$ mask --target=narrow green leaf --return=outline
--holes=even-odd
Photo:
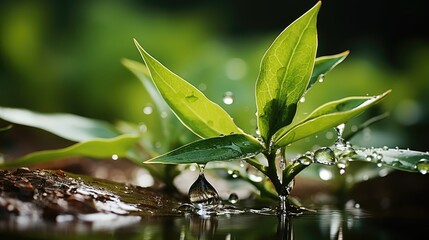
[[[317,31],[316,27],[317,15],[321,4],[320,0],[315,6],[286,28],[275,40],[267,51],[262,59],[260,72],[256,84],[256,98],[258,114],[258,126],[261,136],[268,145],[272,135],[281,128],[291,123],[296,112],[297,103],[307,88],[313,70],[317,47]]]
[[[350,51],[346,51],[335,55],[324,56],[316,58],[314,67],[311,78],[310,79],[309,85],[307,86],[307,90],[311,88],[311,87],[321,79],[323,79],[324,75],[325,75],[339,64],[348,56],[349,52]]]
[[[371,97],[350,97],[324,104],[311,113],[308,117],[295,125],[284,127],[274,134],[273,139],[274,145],[278,147],[283,147],[298,140],[312,135],[327,128],[334,127],[345,122],[361,113],[370,107],[381,101],[384,97],[390,93],[390,90],[380,95]]]
[[[165,154],[146,161],[146,163],[160,163],[183,164],[195,163],[204,164],[213,161],[220,161],[236,159],[243,159],[255,156],[263,150],[263,146],[256,140],[248,135],[238,134],[232,134],[232,135],[210,138],[196,141]]]
[[[411,172],[419,172],[426,175],[429,171],[429,154],[427,151],[426,153],[417,151],[398,149],[390,149],[385,147],[383,148],[369,148],[355,149],[357,154],[356,156],[352,158],[352,161],[357,161],[370,162],[375,163],[381,166],[385,166],[390,167],[394,169]]]
[[[197,135],[203,138],[208,138],[221,135],[226,135],[232,133],[242,133],[242,130],[237,127],[230,116],[218,105],[211,101],[201,92],[196,88],[169,70],[146,52],[135,39],[135,43],[140,53],[148,68],[153,81],[164,99],[182,123],[193,132]]]
[[[122,64],[136,76],[141,82],[153,101],[156,105],[156,106],[161,112],[165,111],[166,112],[170,111],[170,110],[164,99],[163,99],[150,79],[150,74],[145,65],[139,62],[128,59],[123,59]]]
[[[8,168],[26,166],[48,162],[58,159],[75,156],[91,157],[96,158],[110,158],[114,155],[118,157],[126,157],[128,152],[134,145],[138,141],[140,137],[135,135],[122,135],[117,137],[108,139],[95,139],[83,142],[77,143],[71,146],[62,149],[48,150],[31,153],[15,160],[1,163],[0,168]]]
[[[105,122],[82,117],[77,115],[57,113],[51,114],[43,114],[23,109],[0,107],[0,118],[13,123],[38,128],[44,130],[66,139],[73,141],[80,142],[98,138],[112,138],[118,136],[118,134],[114,128],[109,124]]]

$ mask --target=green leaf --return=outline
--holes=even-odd
[[[53,114],[44,114],[22,109],[0,107],[0,118],[13,123],[38,128],[44,130],[66,139],[73,141],[80,142],[98,138],[112,138],[118,136],[118,134],[114,128],[109,124],[105,122],[82,117],[77,115],[57,113]]]
[[[75,156],[80,156],[98,158],[110,158],[114,155],[118,157],[126,157],[128,152],[134,145],[138,141],[140,137],[135,135],[122,135],[117,137],[108,139],[95,139],[83,142],[77,143],[71,146],[61,149],[51,150],[47,150],[31,153],[15,160],[6,162],[0,164],[0,168],[8,168],[24,166],[48,162],[58,159]]]
[[[317,31],[316,27],[317,15],[321,4],[320,0],[315,6],[286,28],[275,40],[267,51],[262,59],[260,72],[256,84],[256,98],[258,114],[258,126],[261,136],[268,145],[272,135],[281,128],[291,123],[296,112],[297,103],[307,88],[313,69],[315,60],[317,45]]]
[[[334,127],[345,122],[361,113],[370,107],[381,101],[384,97],[390,93],[390,90],[380,95],[371,97],[350,97],[324,104],[311,113],[308,117],[295,125],[284,127],[274,134],[273,139],[274,145],[277,147],[283,147],[298,140],[312,135],[327,128]]]
[[[140,53],[148,68],[153,81],[164,99],[182,123],[193,132],[197,135],[203,138],[208,138],[221,135],[226,135],[232,133],[242,133],[242,130],[237,127],[230,116],[218,105],[211,101],[201,92],[196,88],[169,70],[146,52],[135,39],[135,43]]]
[[[159,111],[161,112],[165,111],[166,112],[170,111],[169,107],[168,106],[155,87],[150,79],[150,74],[145,65],[139,62],[128,59],[123,59],[122,64],[135,75],[139,79],[154,102]]]
[[[355,149],[357,155],[351,159],[354,161],[359,161],[370,162],[375,163],[381,166],[387,166],[399,170],[411,172],[419,172],[425,174],[429,172],[429,154],[427,151],[426,153],[417,151],[398,149],[400,148],[392,149],[385,147],[383,148],[367,148]]]
[[[318,82],[318,80],[322,78],[323,80],[324,75],[325,75],[339,64],[348,56],[349,52],[350,51],[346,51],[335,55],[324,56],[316,58],[314,67],[307,90],[311,88],[314,84]]]
[[[238,134],[232,134],[232,135],[210,138],[197,141],[191,143],[172,151],[149,160],[145,163],[160,163],[183,164],[195,163],[204,164],[213,161],[220,161],[236,159],[243,159],[255,156],[263,150],[263,146],[256,140],[248,135]]]

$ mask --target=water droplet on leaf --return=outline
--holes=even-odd
[[[299,163],[301,163],[303,165],[307,166],[311,164],[312,162],[313,164],[313,160],[310,158],[306,156],[300,156],[302,157],[298,158]]]
[[[333,150],[328,147],[323,147],[319,149],[314,153],[314,158],[315,162],[327,165],[331,165],[335,164],[336,160],[336,158]]]
[[[114,154],[111,156],[112,160],[116,160],[114,161],[118,160],[119,156],[116,154]]]
[[[416,165],[417,170],[422,174],[427,174],[429,170],[429,160],[424,158],[423,158],[419,160]]]

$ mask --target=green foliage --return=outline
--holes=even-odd
[[[306,117],[300,120],[295,115],[300,109],[302,98],[307,103],[315,101],[305,95],[334,68],[348,56],[348,51],[334,55],[317,57],[317,35],[316,22],[321,3],[318,3],[290,25],[275,39],[261,60],[260,72],[256,81],[255,92],[259,136],[246,133],[234,123],[233,119],[226,111],[191,84],[168,69],[150,55],[135,41],[136,46],[142,57],[145,64],[126,59],[122,62],[142,83],[159,116],[155,117],[158,125],[149,127],[138,123],[122,122],[116,125],[101,121],[68,114],[43,114],[21,109],[0,107],[0,118],[9,122],[41,129],[77,143],[65,148],[31,153],[17,159],[0,163],[0,167],[16,167],[45,162],[72,156],[80,156],[104,159],[122,157],[127,158],[140,166],[147,168],[153,176],[170,186],[180,171],[173,164],[205,164],[213,162],[225,162],[236,159],[243,159],[257,171],[267,177],[260,182],[254,182],[248,172],[243,170],[239,171],[240,177],[252,183],[265,196],[286,195],[290,192],[289,184],[297,174],[314,163],[337,166],[341,168],[351,162],[367,162],[405,171],[427,173],[429,154],[413,151],[380,148],[368,149],[347,145],[339,134],[337,142],[333,146],[321,148],[333,153],[329,162],[318,159],[315,152],[306,153],[296,159],[286,159],[286,148],[300,140],[347,122],[381,101],[389,94],[390,90],[376,96],[358,96],[348,97],[322,104],[316,102],[317,107]]]
[[[268,177],[278,195],[289,195],[289,184],[297,174],[314,162],[330,165],[338,164],[339,168],[345,168],[349,161],[368,161],[368,155],[356,150],[343,141],[341,132],[333,149],[324,148],[292,161],[285,161],[285,147],[301,139],[344,123],[378,103],[389,94],[390,90],[380,95],[370,97],[366,96],[349,97],[327,103],[319,107],[301,121],[293,121],[300,101],[306,92],[320,79],[337,65],[343,61],[348,54],[348,51],[335,55],[316,58],[317,41],[316,20],[321,3],[319,1],[315,6],[285,29],[275,40],[262,58],[260,73],[256,82],[257,119],[260,135],[260,144],[251,136],[233,134],[241,131],[232,121],[228,114],[210,101],[204,94],[169,70],[151,56],[136,42],[137,47],[147,65],[152,79],[160,93],[184,125],[204,139],[192,143],[145,162],[148,163],[168,163],[172,164],[191,163],[205,164],[212,161],[222,161],[240,158],[245,160]],[[418,169],[415,157],[397,157],[393,153],[384,165],[407,171]],[[266,158],[268,165],[261,164],[254,156],[260,152]],[[276,161],[282,157],[281,169],[283,173],[281,178],[277,175],[278,171]],[[263,185],[259,185],[260,192],[269,192]],[[420,158],[427,157],[428,154],[420,153]],[[217,137],[229,133],[233,135]],[[383,155],[379,153],[376,158]]]

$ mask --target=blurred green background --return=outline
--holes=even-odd
[[[232,2],[224,0],[184,1],[127,0],[116,1],[0,1],[0,106],[25,108],[42,112],[66,112],[112,122],[123,120],[137,123],[154,121],[142,110],[152,102],[143,90],[141,83],[120,63],[123,58],[142,61],[132,39],[137,39],[144,48],[167,67],[195,85],[211,99],[227,109],[238,125],[248,132],[254,133],[256,128],[254,96],[254,84],[257,77],[261,57],[272,41],[285,27],[315,4],[314,0],[275,1],[269,0],[253,3],[241,0]],[[411,0],[402,2],[362,0],[354,2],[334,0],[323,2],[318,22],[319,36],[318,56],[334,54],[347,50],[352,51],[347,59],[306,96],[307,101],[303,105],[304,113],[328,101],[352,95],[380,94],[388,89],[393,89],[391,96],[381,104],[355,121],[363,121],[373,115],[390,112],[390,117],[374,126],[370,133],[364,131],[356,141],[363,145],[401,147],[424,151],[429,150],[427,135],[429,128],[428,104],[429,98],[429,38],[423,1]],[[225,104],[222,100],[226,92],[231,92],[235,101],[231,104]],[[326,141],[332,141],[326,132]]]

